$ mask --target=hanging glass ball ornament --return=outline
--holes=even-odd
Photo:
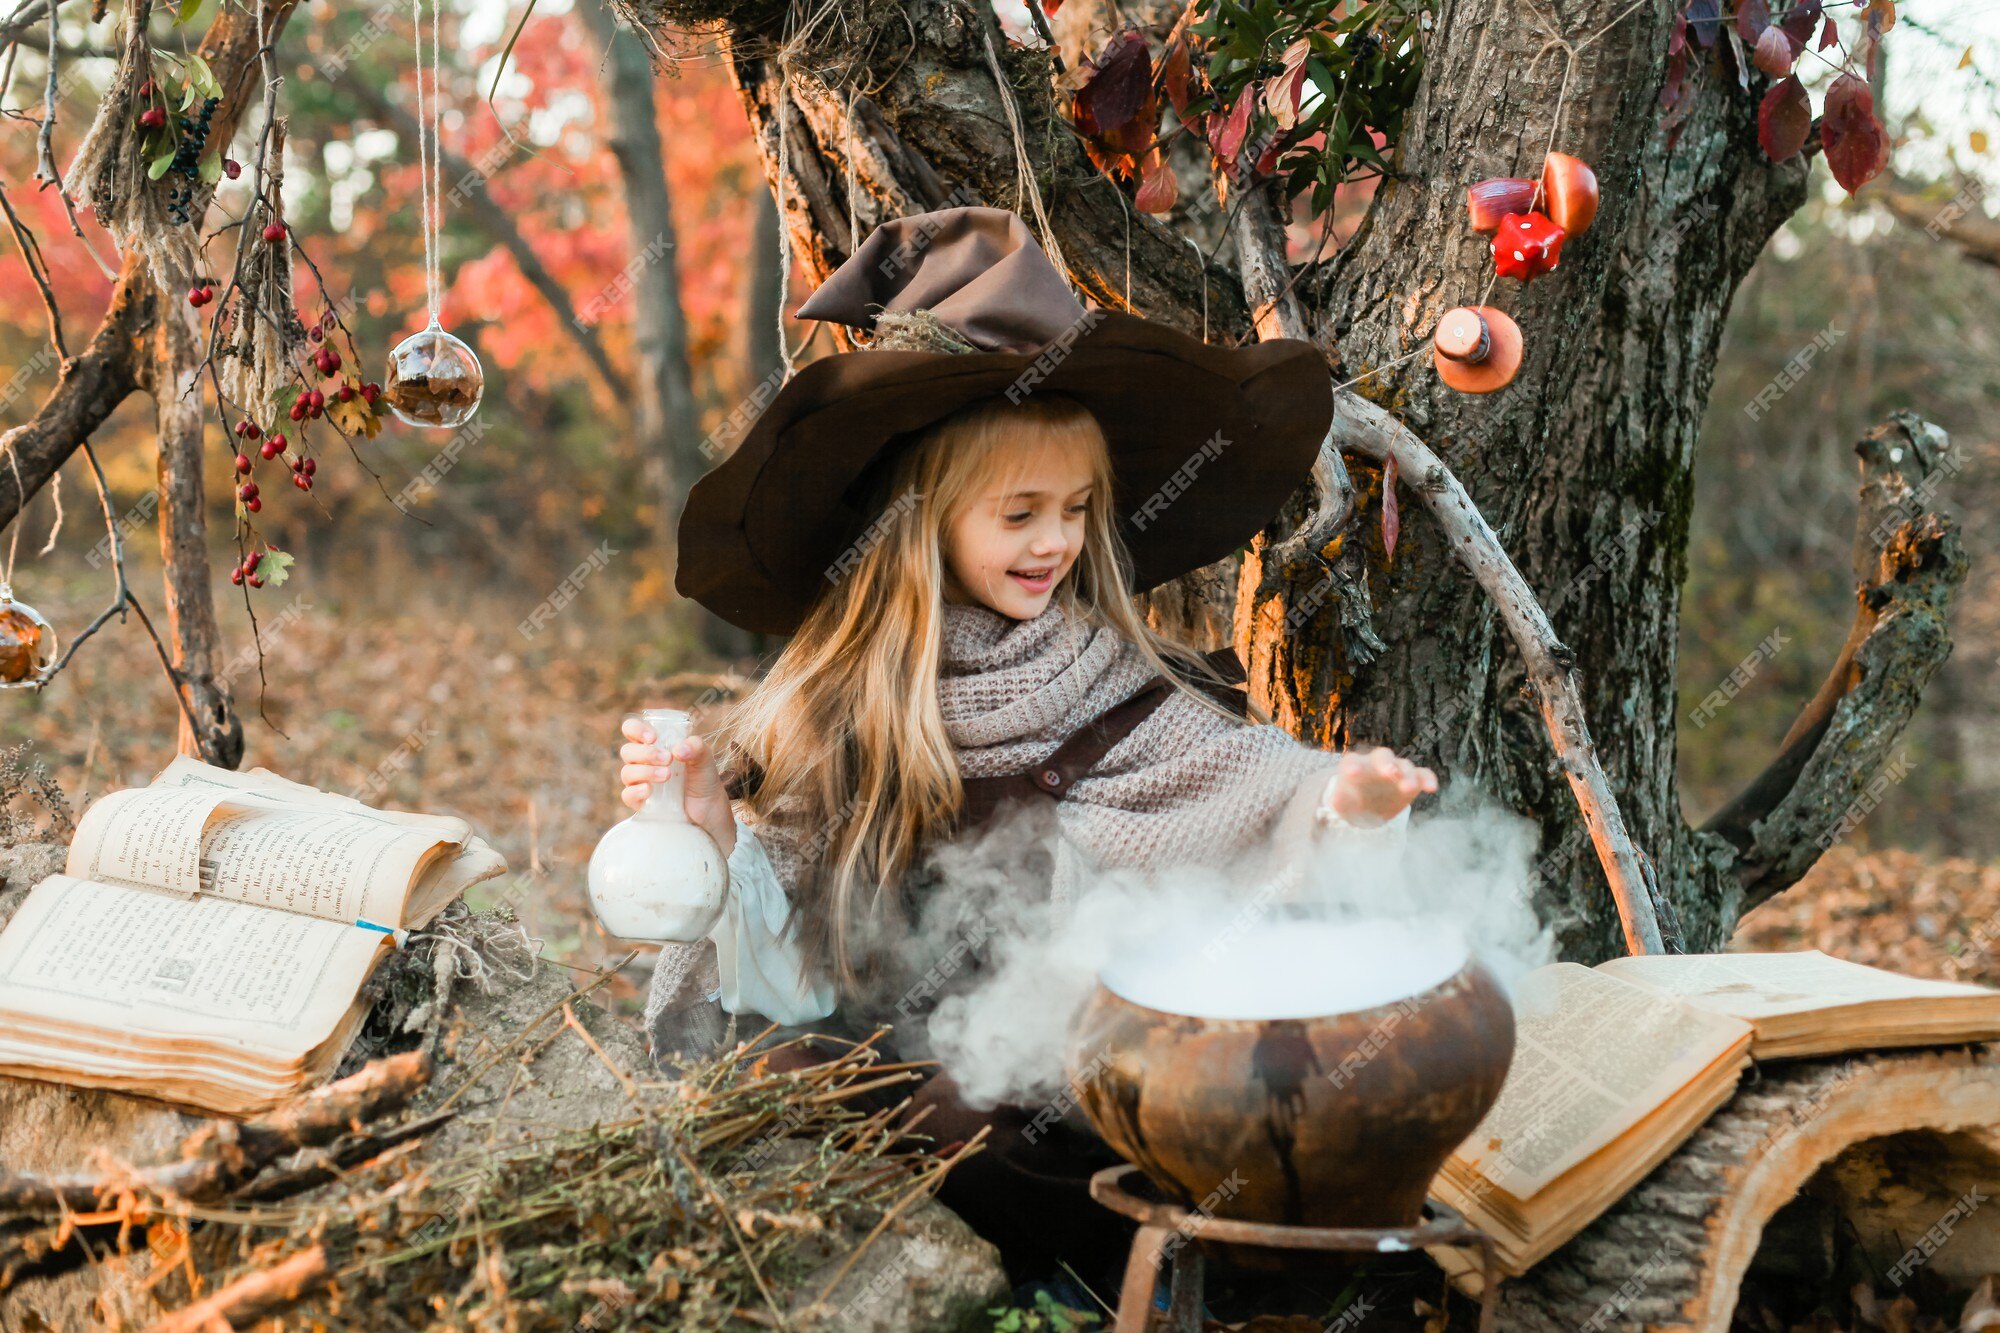
[[[39,686],[56,657],[57,645],[53,626],[31,606],[14,600],[10,585],[0,582],[0,688],[26,688]]]
[[[402,341],[391,353],[382,392],[397,417],[410,425],[449,428],[463,425],[476,411],[483,393],[483,370],[470,346],[442,329],[434,315],[427,328]]]

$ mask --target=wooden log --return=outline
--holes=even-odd
[[[1735,1098],[1613,1208],[1547,1260],[1502,1288],[1499,1327],[1507,1333],[1597,1333],[1641,1328],[1650,1333],[1721,1333],[1729,1328],[1744,1277],[1775,1214],[1811,1182],[1814,1194],[1830,1202],[1890,1273],[1916,1239],[1958,1209],[1948,1241],[1920,1260],[1937,1275],[1971,1284],[1979,1273],[2000,1271],[2000,1216],[1960,1205],[1970,1189],[1985,1195],[2000,1178],[2000,1043],[1916,1051],[1865,1053],[1763,1066],[1750,1074]]]

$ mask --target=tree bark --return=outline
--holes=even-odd
[[[661,509],[663,538],[669,545],[681,498],[706,467],[688,357],[686,326],[679,285],[676,239],[649,57],[642,42],[621,24],[603,0],[587,0],[578,10],[597,45],[609,48],[604,82],[612,117],[608,144],[620,167],[632,252],[641,264],[633,289],[635,346],[638,363],[636,402],[641,441],[648,456],[659,461],[662,476]]]
[[[1787,814],[1741,842],[1685,823],[1675,787],[1675,657],[1692,491],[1692,454],[1730,299],[1770,235],[1805,198],[1806,159],[1771,164],[1756,143],[1755,97],[1709,73],[1690,81],[1691,111],[1670,144],[1658,109],[1671,13],[1607,0],[1530,7],[1447,0],[1427,40],[1425,71],[1387,180],[1354,238],[1292,285],[1305,327],[1344,381],[1380,369],[1356,389],[1389,410],[1455,473],[1544,608],[1580,682],[1584,721],[1644,867],[1692,950],[1720,947],[1749,903],[1794,882],[1844,815],[1836,796],[1865,789],[1947,645],[1940,613],[1964,569],[1950,525],[1922,508],[1878,544],[1892,556],[1860,579],[1857,596],[1890,609],[1864,635],[1873,664],[1830,698],[1840,721],[1754,803]],[[1355,521],[1317,552],[1284,545],[1313,507],[1305,489],[1252,548],[1237,589],[1236,638],[1258,700],[1306,741],[1330,747],[1385,743],[1541,823],[1544,852],[1533,901],[1566,957],[1588,962],[1624,951],[1620,919],[1514,645],[1486,592],[1465,574],[1439,525],[1411,520],[1392,557],[1381,539],[1382,467],[1354,461]],[[786,48],[787,6],[776,0],[619,0],[658,25],[716,21],[794,250],[812,278],[823,279],[880,220],[956,203],[986,203],[1036,218],[984,42],[996,28],[984,6],[917,0],[895,44],[830,30]],[[1273,276],[1235,244],[1238,273],[1211,263],[1092,168],[1058,109],[1050,54],[994,40],[1042,204],[1073,283],[1092,300],[1228,343],[1284,330],[1282,314],[1266,309]],[[1604,202],[1591,231],[1566,243],[1561,270],[1527,285],[1494,279],[1488,241],[1465,226],[1464,187],[1486,176],[1535,176],[1549,147],[1584,158],[1603,182]],[[1446,309],[1483,301],[1510,310],[1526,331],[1526,363],[1508,390],[1477,398],[1444,388],[1421,349]],[[1556,35],[1577,51],[1568,78]],[[1184,596],[1164,614],[1195,620]]]

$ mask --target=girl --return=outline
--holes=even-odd
[[[1330,383],[1317,352],[1303,344],[1217,349],[1128,316],[1082,311],[1014,214],[968,207],[883,224],[799,312],[876,328],[875,348],[812,362],[790,381],[730,457],[694,487],[682,519],[679,588],[739,625],[793,635],[772,668],[711,738],[691,736],[666,755],[640,720],[626,721],[622,798],[635,808],[675,762],[686,766],[685,808],[729,856],[730,902],[709,940],[664,949],[647,1009],[657,1052],[713,1044],[721,1012],[857,1033],[891,1017],[899,1043],[923,1011],[908,982],[935,962],[909,950],[925,904],[940,886],[930,851],[1020,820],[1004,888],[1069,903],[1094,869],[1234,864],[1266,844],[1327,856],[1322,828],[1396,839],[1416,795],[1437,790],[1435,775],[1385,751],[1340,755],[1305,746],[1247,703],[1231,652],[1199,655],[1152,632],[1132,594],[1219,558],[1248,540],[1303,480],[1331,419]],[[1054,1239],[1050,1203],[1102,1218],[1047,1156],[1062,1146],[997,1132],[945,1198],[995,1240]],[[920,1095],[938,1111],[924,1128],[939,1139],[1010,1114],[964,1107],[941,1074]]]

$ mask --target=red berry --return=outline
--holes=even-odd
[[[255,481],[246,481],[239,486],[238,491],[239,498],[247,501],[257,496],[259,489]]]
[[[324,403],[324,396],[321,391],[316,389],[309,392],[308,397],[308,403],[310,407],[317,408],[323,407]]]
[[[264,442],[260,448],[260,455],[267,460],[275,457],[281,452],[283,447],[280,436],[274,436]]]
[[[337,372],[341,364],[341,359],[336,350],[327,347],[324,351],[324,361],[321,367],[323,374],[330,376]]]
[[[292,421],[302,421],[306,415],[306,409],[303,403],[295,402],[289,410],[289,416]]]
[[[282,451],[288,443],[287,438],[283,433],[276,433],[271,436],[271,441],[277,451]]]
[[[316,324],[308,328],[307,333],[309,340],[315,343],[320,343],[323,339],[323,330]]]
[[[223,171],[227,178],[233,180],[239,178],[242,166],[233,159],[225,157],[223,161]]]
[[[263,239],[270,242],[282,241],[286,235],[286,229],[284,224],[275,221],[266,225],[262,231]]]
[[[204,304],[205,299],[202,287],[191,288],[188,294],[189,304],[197,308]]]
[[[316,471],[316,461],[309,457],[304,459],[301,466],[304,473],[308,476],[313,475]]]
[[[248,572],[254,572],[261,560],[261,551],[251,551],[246,557],[243,563],[244,569]]]
[[[166,119],[164,109],[157,107],[150,107],[141,113],[138,119],[141,126],[147,128],[156,128],[164,125]]]
[[[247,436],[250,423],[246,420],[240,420],[234,428],[234,432],[240,437]]]
[[[361,393],[366,402],[372,406],[376,403],[382,391],[380,384],[373,382],[368,382],[362,386]]]
[[[336,396],[339,401],[344,402],[352,401],[356,395],[354,390],[348,383],[343,383],[336,389]]]
[[[230,576],[232,584],[241,586],[245,579],[245,572],[241,565],[232,569]]]
[[[247,580],[252,587],[257,587],[261,588],[264,584],[264,580],[259,575],[251,574]]]
[[[153,95],[155,86],[153,81],[149,78],[142,83],[138,90],[139,97],[149,97]]]
[[[257,497],[253,497],[244,502],[246,509],[250,512],[258,512],[261,508],[261,499]]]
[[[200,288],[204,305],[213,299],[213,291],[211,285],[204,283]]]
[[[246,422],[247,429],[245,432],[248,438],[255,439],[259,437],[261,433],[261,429],[255,422]]]
[[[234,457],[235,470],[239,473],[248,473],[252,467],[252,461],[248,456],[240,453]]]
[[[301,472],[294,475],[294,483],[300,490],[309,490],[311,485],[311,481],[309,477]]]

